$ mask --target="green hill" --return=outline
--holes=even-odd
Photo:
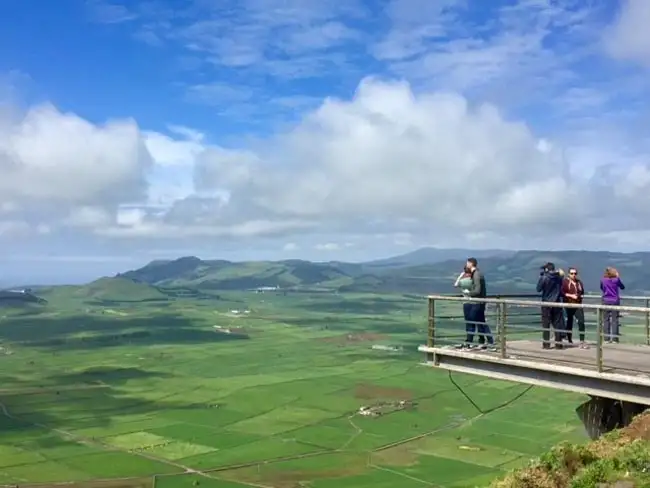
[[[583,445],[561,444],[525,468],[514,471],[504,478],[493,483],[490,488],[593,488],[599,486],[625,488],[646,487],[650,486],[650,413],[637,416],[628,427],[611,433],[595,441]]]
[[[146,283],[138,282],[125,278],[118,277],[114,278],[108,278],[104,277],[81,287],[76,287],[72,293],[73,297],[82,299],[86,301],[106,304],[120,302],[140,302],[163,301],[169,300],[168,296],[153,286]]]
[[[47,304],[47,300],[34,294],[31,290],[27,289],[23,290],[0,290],[0,307],[21,308],[29,308],[41,306]]]
[[[117,276],[138,282],[167,287],[193,287],[207,289],[234,290],[251,289],[266,287],[290,288],[295,287],[318,286],[333,288],[353,283],[354,275],[359,272],[362,266],[348,263],[316,263],[299,260],[291,260],[275,262],[262,261],[256,262],[233,262],[218,260],[201,260],[195,257],[183,257],[172,261],[155,261],[137,270],[129,271]]]
[[[180,288],[212,290],[248,290],[266,287],[290,290],[334,290],[345,292],[447,293],[453,291],[452,284],[464,262],[464,258],[416,265],[397,265],[405,259],[399,256],[385,262],[355,263],[331,262],[313,262],[298,260],[233,262],[221,260],[202,260],[196,257],[185,257],[168,261],[154,261],[139,269],[126,272],[117,276],[130,281],[167,289]],[[644,294],[650,291],[650,283],[645,270],[650,268],[650,253],[620,253],[581,251],[521,251],[513,253],[494,251],[497,255],[481,257],[479,265],[488,278],[488,293],[534,293],[540,265],[550,260],[560,267],[578,266],[587,290],[598,291],[599,280],[605,267],[612,265],[618,268],[630,294]]]
[[[604,252],[578,251],[521,251],[509,256],[486,257],[479,260],[479,265],[488,280],[488,293],[534,293],[540,266],[549,260],[565,270],[576,265],[587,290],[597,292],[599,288],[599,281],[606,266],[614,266],[618,269],[627,288],[625,293],[644,294],[650,291],[650,283],[645,270],[650,268],[650,253],[633,253],[629,254]],[[463,264],[463,259],[425,265],[396,268],[375,274],[381,281],[370,285],[357,283],[345,287],[340,291],[357,291],[414,292],[419,293],[452,291],[452,284]]]
[[[445,249],[430,247],[425,247],[397,256],[371,261],[366,264],[376,268],[385,267],[396,267],[415,266],[450,261],[465,260],[469,255],[479,259],[487,257],[501,256],[503,257],[512,256],[517,251],[511,251],[495,249],[489,250],[453,249]]]

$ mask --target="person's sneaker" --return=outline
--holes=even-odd
[[[560,350],[564,349],[564,348],[563,344],[559,343],[556,343],[555,345],[555,349]]]
[[[579,346],[580,349],[589,349],[589,345],[584,342],[581,342]]]
[[[542,345],[542,349],[546,349],[544,350],[550,349],[550,344],[548,343],[543,343]]]

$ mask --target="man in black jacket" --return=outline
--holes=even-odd
[[[554,264],[550,262],[542,266],[540,276],[537,285],[537,292],[541,293],[541,302],[562,303],[562,287],[563,279],[559,272],[555,270]],[[562,340],[564,332],[563,319],[563,309],[560,307],[553,307],[543,306],[541,312],[541,317],[543,332],[543,349],[550,349],[550,326],[554,328],[555,344],[555,349],[562,349]]]

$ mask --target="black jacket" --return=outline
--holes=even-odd
[[[563,279],[557,271],[550,271],[542,274],[539,279],[537,285],[537,292],[541,293],[541,300],[545,302],[562,302],[562,289]]]
[[[486,298],[487,292],[486,287],[486,283],[485,278],[478,268],[475,268],[471,275],[472,279],[472,286],[469,292],[469,297],[480,298]]]

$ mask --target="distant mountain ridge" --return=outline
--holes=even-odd
[[[452,284],[468,255],[475,256],[488,281],[488,293],[534,293],[540,266],[550,260],[560,267],[577,266],[588,291],[597,291],[599,280],[605,267],[610,265],[618,268],[630,294],[650,292],[650,276],[646,271],[650,266],[650,252],[618,253],[594,251],[474,251],[462,249],[447,250],[426,248],[400,256],[363,263],[329,262],[314,262],[299,260],[234,262],[223,260],[205,260],[192,256],[166,261],[154,261],[141,268],[123,273],[116,277],[167,289],[178,288],[213,290],[248,290],[266,287],[297,291],[386,292],[413,293],[441,293],[453,291]]]
[[[395,267],[412,266],[442,262],[452,260],[464,260],[469,257],[474,257],[478,259],[485,257],[505,257],[513,255],[518,251],[494,249],[484,250],[458,249],[448,249],[429,247],[424,247],[408,253],[387,258],[370,261],[365,264],[380,267]]]

